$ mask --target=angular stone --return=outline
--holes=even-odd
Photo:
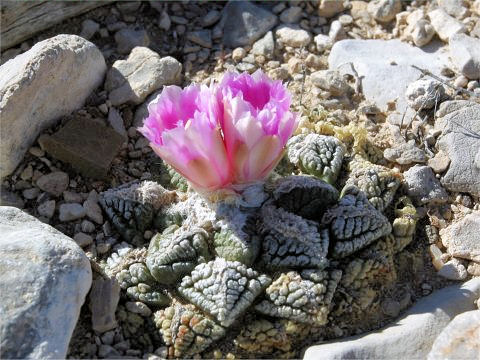
[[[42,190],[47,192],[52,195],[57,196],[57,197],[63,194],[63,193],[67,188],[69,184],[69,178],[68,174],[60,171],[56,171],[46,175],[41,176],[36,183],[38,187]]]
[[[83,218],[86,214],[86,212],[82,205],[75,203],[68,203],[66,204],[61,204],[59,208],[59,218],[61,222],[71,221]]]
[[[304,360],[323,359],[410,359],[425,359],[438,335],[444,328],[456,315],[466,311],[475,310],[474,302],[480,295],[480,278],[475,278],[465,283],[447,287],[437,291],[425,298],[421,299],[400,319],[393,324],[380,330],[367,334],[344,339],[310,347],[305,351]],[[464,358],[463,354],[459,357]]]
[[[117,323],[115,316],[115,312],[117,307],[120,296],[120,287],[118,283],[115,279],[104,279],[100,277],[93,281],[92,288],[90,294],[90,307],[92,315],[92,326],[93,330],[103,333],[116,327]]]
[[[440,38],[441,39],[446,42],[449,42],[449,40],[453,35],[466,32],[465,26],[459,21],[447,14],[442,8],[438,8],[428,13],[431,23]]]
[[[330,18],[344,10],[344,3],[343,1],[333,0],[321,0],[318,9],[318,16],[328,18]]]
[[[94,178],[106,178],[111,163],[125,139],[113,129],[105,126],[94,120],[86,119],[74,118],[56,133],[51,136],[41,136],[38,141],[44,150],[54,157],[70,164],[77,170],[84,175]]]
[[[41,132],[52,125],[61,117],[81,107],[88,96],[103,80],[106,67],[102,53],[97,49],[95,45],[75,35],[60,35],[37,43],[28,51],[7,62],[0,67],[0,118],[2,130],[0,136],[0,178],[10,174],[20,162],[27,151]]]
[[[114,106],[128,103],[136,105],[142,103],[148,95],[165,85],[179,84],[181,77],[182,65],[175,59],[169,56],[162,58],[156,53],[145,47],[136,47],[131,52],[126,60],[117,60],[107,74],[105,84],[105,88],[109,93],[109,98]]]
[[[0,305],[0,355],[1,359],[14,358],[65,358],[69,342],[80,312],[81,308],[91,284],[91,270],[89,260],[75,242],[55,229],[18,209],[11,207],[1,206],[0,211],[0,291],[2,298]]]
[[[135,47],[139,46],[143,46],[147,47],[150,43],[150,40],[148,34],[145,30],[141,29],[136,30],[136,29],[125,28],[116,32],[114,37],[117,44],[117,49],[120,54],[127,54]]]
[[[277,17],[268,11],[255,5],[249,1],[229,1],[223,10],[223,15],[222,22],[224,23],[223,32],[223,42],[225,46],[233,48],[241,46],[250,45],[265,34],[268,31],[274,27],[277,22]]]
[[[388,160],[402,165],[406,165],[414,163],[426,163],[427,159],[425,152],[417,147],[416,147],[414,139],[400,144],[395,144],[394,147],[385,149],[384,152],[384,157]]]
[[[14,193],[9,191],[5,188],[2,186],[0,190],[0,206],[9,206],[18,208],[22,209],[24,206],[24,202],[21,197]]]
[[[285,45],[297,48],[306,46],[310,43],[312,39],[311,35],[307,31],[302,29],[298,26],[294,25],[282,25],[275,30],[275,35],[277,40]]]
[[[38,214],[47,218],[50,219],[54,214],[56,204],[55,200],[50,200],[44,202],[37,207]]]
[[[435,340],[431,350],[428,355],[428,360],[445,359],[478,359],[480,352],[480,310],[471,310],[458,315],[445,327]]]
[[[427,166],[415,165],[403,174],[406,184],[408,195],[414,199],[419,205],[428,204],[440,204],[445,203],[448,199],[448,194],[435,176],[431,168]]]
[[[480,262],[480,244],[479,240],[480,228],[480,212],[476,211],[469,214],[459,221],[440,231],[440,235],[442,240],[443,245],[447,248],[448,253],[452,256]]]
[[[283,23],[298,23],[302,17],[302,8],[298,6],[292,6],[282,12],[280,16],[280,21]]]
[[[450,39],[449,43],[450,53],[454,64],[464,76],[470,79],[480,79],[480,40],[464,34],[454,34]]]
[[[368,3],[367,10],[374,18],[377,22],[386,23],[392,21],[397,13],[399,13],[402,9],[402,4],[400,0],[373,0]]]
[[[188,32],[186,36],[188,40],[203,47],[207,48],[211,48],[212,46],[212,42],[211,31],[209,30],[200,30],[196,31]]]
[[[462,19],[466,17],[469,13],[469,10],[464,5],[466,2],[463,0],[437,0],[438,5],[450,15],[458,19]]]

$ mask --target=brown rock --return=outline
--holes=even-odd
[[[90,307],[92,315],[92,326],[93,330],[103,333],[116,327],[117,323],[115,316],[115,312],[117,307],[120,295],[120,287],[118,283],[115,279],[108,279],[98,278],[93,281],[90,296]]]
[[[44,150],[56,158],[70,164],[82,174],[94,178],[106,178],[111,163],[125,139],[114,130],[101,124],[94,120],[86,119],[74,118],[56,133],[51,136],[45,135],[41,136],[38,141]]]
[[[450,163],[450,160],[447,155],[444,151],[440,150],[434,157],[428,160],[428,166],[431,167],[434,172],[438,174],[444,172],[448,167]]]

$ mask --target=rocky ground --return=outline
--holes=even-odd
[[[478,352],[480,271],[480,1],[321,1],[285,2],[112,2],[71,18],[2,51],[0,72],[1,158],[1,206],[0,269],[16,270],[0,274],[1,292],[10,294],[1,306],[10,315],[2,320],[2,357],[140,358],[185,357],[227,358],[241,357],[298,358],[306,351],[306,358],[337,357],[391,358],[469,356]],[[313,222],[307,210],[291,208],[280,189],[293,186],[298,197],[311,190],[332,198],[324,218],[338,219],[347,202],[337,199],[344,186],[358,186],[365,196],[343,190],[343,199],[353,199],[362,222],[375,217],[380,235],[347,255],[343,247],[311,249],[329,266],[314,276],[292,263],[272,270],[268,264],[278,260],[262,257],[261,265],[244,255],[236,266],[214,241],[216,259],[188,269],[179,290],[151,279],[149,261],[159,254],[148,243],[174,244],[177,235],[189,239],[223,232],[200,225],[201,220],[224,221],[186,189],[188,185],[162,163],[137,131],[147,113],[146,105],[160,93],[164,85],[217,81],[226,71],[253,72],[258,69],[286,83],[293,96],[293,109],[301,114],[300,124],[265,191],[279,209],[260,208],[263,236],[275,234],[274,219],[293,216],[307,228]],[[214,269],[230,267],[232,272],[246,274],[248,265],[255,269],[247,277],[263,284],[256,303],[237,319],[209,316],[191,304],[188,281],[205,264]],[[296,307],[287,301],[274,307],[275,292],[285,284],[302,288],[307,301],[295,317],[277,309]],[[155,235],[170,224],[182,225],[182,220],[204,229],[193,234]],[[305,184],[285,185],[290,174],[307,174],[333,185]],[[387,326],[386,336],[344,339]],[[334,220],[321,224],[335,234]],[[26,336],[32,339],[26,346],[17,345]],[[42,339],[50,339],[50,347],[41,347]],[[457,338],[468,338],[467,344],[458,345]]]

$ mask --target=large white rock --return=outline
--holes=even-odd
[[[65,358],[70,339],[86,296],[92,281],[92,275],[89,261],[81,249],[73,240],[51,227],[20,210],[12,207],[0,207],[0,292],[2,296],[0,303],[0,358],[33,358],[37,359],[54,358]]]
[[[425,359],[430,350],[435,339],[445,326],[458,314],[475,309],[474,301],[480,296],[480,278],[475,278],[465,283],[452,286],[442,289],[419,301],[399,320],[385,328],[366,335],[359,336],[310,347],[305,351],[304,360],[329,359]]]
[[[439,43],[432,43],[420,49],[398,40],[342,40],[333,45],[328,61],[330,70],[338,68],[343,72],[352,73],[347,63],[351,62],[362,79],[363,92],[367,100],[373,102],[381,108],[385,109],[390,101],[397,101],[397,109],[401,114],[408,105],[404,94],[409,84],[421,77],[421,73],[410,65],[415,65],[423,69],[427,69],[438,76],[443,66],[449,64],[447,48],[441,48]]]
[[[82,106],[85,100],[96,87],[102,83],[106,69],[106,65],[102,54],[94,44],[80,37],[73,35],[58,35],[34,45],[31,49],[0,66],[0,122],[1,126],[0,141],[0,178],[7,176],[14,170],[41,131],[51,126],[61,117]]]

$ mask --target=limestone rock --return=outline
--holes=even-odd
[[[304,47],[310,43],[312,39],[311,35],[307,31],[302,29],[298,26],[294,25],[283,25],[278,27],[275,31],[275,35],[277,40],[287,46],[290,46],[295,48]]]
[[[368,3],[367,10],[377,21],[383,23],[387,23],[394,19],[396,14],[402,10],[402,2],[399,0],[373,0]]]
[[[343,1],[335,0],[321,0],[319,4],[318,11],[318,16],[328,18],[330,18],[343,11],[344,9],[344,3]]]
[[[438,35],[443,41],[448,42],[451,37],[456,34],[465,33],[466,29],[464,25],[459,21],[447,14],[442,8],[438,8],[428,13],[431,23]]]
[[[92,281],[90,262],[81,249],[74,241],[53,228],[16,208],[3,206],[0,209],[0,231],[1,235],[0,246],[0,290],[2,297],[0,308],[2,315],[0,322],[0,358],[65,358],[69,342],[82,306]]]
[[[107,74],[105,84],[105,88],[109,93],[109,98],[114,106],[128,103],[137,105],[143,102],[148,95],[165,85],[179,84],[181,77],[182,65],[175,59],[169,56],[162,58],[156,53],[145,47],[136,47],[131,52],[126,60],[117,60]]]
[[[47,192],[52,195],[57,197],[63,194],[64,191],[68,188],[69,182],[69,178],[68,174],[60,171],[56,171],[42,176],[38,179],[36,183],[38,187],[42,190]]]
[[[12,172],[21,160],[40,132],[51,126],[62,116],[68,114],[82,106],[89,95],[102,82],[106,68],[105,61],[102,54],[95,45],[75,35],[58,35],[52,38],[37,43],[28,51],[7,62],[0,67],[0,115],[2,131],[0,137],[0,179]]]
[[[427,166],[415,165],[403,174],[406,183],[408,195],[412,197],[419,205],[428,204],[440,204],[445,203],[448,199],[448,194],[442,186],[440,182],[435,176],[431,168]]]
[[[103,333],[116,327],[117,323],[115,316],[115,312],[117,307],[120,296],[120,287],[118,283],[115,279],[108,279],[98,278],[93,281],[92,288],[90,295],[90,307],[92,315],[92,326],[93,330]]]
[[[449,42],[450,52],[454,64],[460,71],[465,76],[470,79],[480,79],[480,40],[464,34],[456,34],[451,37]]]
[[[448,252],[452,256],[480,262],[480,245],[478,240],[480,232],[480,212],[476,211],[469,214],[459,221],[440,231],[440,233],[443,245],[447,248]]]

